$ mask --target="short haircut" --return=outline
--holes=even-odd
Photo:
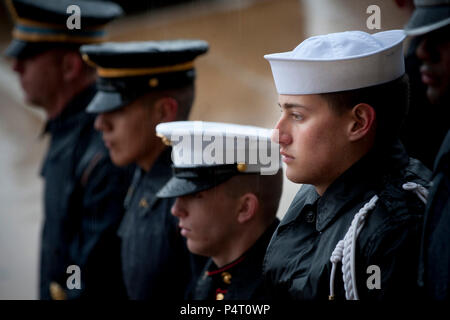
[[[283,170],[280,168],[276,175],[271,175],[250,174],[242,175],[238,175],[225,182],[226,186],[225,190],[228,195],[233,198],[237,198],[247,193],[252,193],[258,198],[263,218],[268,224],[275,218],[278,208],[282,192],[283,178]]]
[[[194,83],[192,83],[182,87],[165,89],[158,90],[149,92],[143,95],[142,97],[144,105],[151,106],[159,99],[165,97],[170,97],[176,100],[178,104],[178,107],[175,121],[179,121],[188,120],[189,116],[193,103],[195,95],[195,87]]]
[[[409,105],[409,82],[406,74],[401,77],[388,83],[369,87],[346,91],[331,93],[320,94],[321,97],[325,99],[332,110],[339,114],[347,110],[351,109],[359,103],[365,103],[373,107],[376,113],[376,140],[383,140],[399,136],[399,131],[408,111]]]

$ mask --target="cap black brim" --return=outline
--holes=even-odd
[[[47,44],[43,44],[27,42],[19,40],[13,39],[9,45],[6,49],[4,53],[5,56],[22,59],[34,56],[51,48],[51,46]]]
[[[173,176],[157,194],[157,197],[162,198],[167,198],[178,197],[196,193],[202,191],[210,189],[230,179],[231,178],[230,174],[225,176],[221,176],[206,180],[200,179],[188,179],[180,178]]]
[[[86,110],[90,113],[101,113],[113,111],[118,109],[129,103],[129,101],[124,100],[122,95],[117,92],[112,92],[98,91],[92,100],[89,104]]]
[[[69,48],[77,50],[80,44],[68,43],[42,42],[29,42],[16,39],[13,39],[8,46],[4,52],[5,56],[19,59],[23,59],[31,57],[52,49],[57,48]]]
[[[449,25],[450,21],[450,6],[432,6],[428,7],[417,7],[408,23],[405,27],[406,34],[414,36],[417,35],[421,35],[441,28]]]

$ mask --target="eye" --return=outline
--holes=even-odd
[[[292,115],[291,116],[294,120],[298,121],[303,120],[303,116],[301,114],[294,112],[290,114]]]
[[[202,199],[203,197],[203,192],[200,191],[200,192],[195,193],[188,196],[189,197],[192,199]]]

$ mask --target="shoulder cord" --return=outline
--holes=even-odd
[[[330,291],[329,300],[334,300],[334,281],[337,263],[342,262],[342,269],[344,282],[344,286],[347,300],[359,300],[359,299],[356,287],[355,266],[355,252],[356,240],[363,227],[367,213],[374,208],[379,197],[375,194],[359,211],[354,217],[350,226],[343,240],[340,240],[336,246],[330,258],[332,264],[332,268],[330,280]]]
[[[412,182],[408,182],[402,185],[403,189],[409,191],[413,191],[419,198],[424,204],[426,204],[429,191],[426,188],[419,184]]]
[[[374,208],[378,198],[376,194],[364,205],[354,217],[350,226],[343,240],[340,240],[337,244],[330,258],[332,265],[330,280],[330,291],[329,300],[334,300],[334,282],[337,264],[342,261],[343,282],[347,300],[359,300],[356,285],[355,254],[356,240],[364,225],[367,213]],[[426,205],[426,199],[428,195],[428,190],[421,185],[413,182],[407,182],[401,186],[405,190],[415,192],[421,201],[423,201]]]

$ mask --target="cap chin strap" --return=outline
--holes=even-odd
[[[337,244],[331,255],[330,260],[332,263],[332,267],[330,279],[330,291],[329,300],[334,300],[335,295],[334,288],[334,282],[337,264],[342,261],[342,269],[345,294],[347,300],[359,300],[356,284],[355,251],[356,245],[356,241],[364,225],[368,212],[374,208],[379,197],[375,194],[359,211],[354,217],[350,226],[343,240],[340,240]],[[407,182],[401,186],[405,190],[414,192],[425,205],[428,194],[428,190],[419,184],[412,182]]]

